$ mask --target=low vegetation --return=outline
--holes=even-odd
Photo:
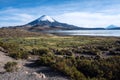
[[[39,58],[36,62],[35,60],[35,64],[37,64],[40,66],[42,65],[52,67],[54,70],[59,71],[64,74],[68,76],[72,79],[77,80],[119,80],[120,78],[120,66],[119,68],[120,62],[120,47],[119,49],[120,43],[120,38],[112,37],[85,37],[79,36],[81,37],[75,36],[43,36],[45,37],[42,36],[38,37],[22,37],[16,38],[0,38],[0,47],[4,48],[6,51],[4,52],[8,53],[8,55],[16,59],[21,59],[19,58],[26,59],[27,59],[29,55],[34,55],[39,56]]]
[[[42,55],[44,56],[40,56],[39,60],[35,62],[36,64],[48,66],[52,67],[52,68],[61,72],[66,75],[71,77],[72,79],[79,80],[90,80],[88,79],[95,80],[93,79],[98,80],[118,80],[120,79],[120,75],[119,73],[120,69],[119,64],[120,66],[120,57],[110,57],[105,59],[101,58],[100,59],[92,58],[87,58],[75,57],[77,58],[73,57],[57,57],[53,55]]]
[[[8,72],[10,72],[17,71],[18,67],[17,69],[17,62],[7,62],[4,67],[4,69]]]

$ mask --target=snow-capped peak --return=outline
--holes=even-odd
[[[41,21],[45,21],[54,22],[56,21],[50,17],[51,16],[44,15],[42,16],[37,20]]]

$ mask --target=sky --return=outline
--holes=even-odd
[[[110,25],[113,25],[120,26],[120,0],[0,0],[0,26],[2,27],[6,26],[21,25],[26,24],[38,18],[43,15],[47,15],[50,16],[56,20],[60,22],[66,23],[74,25],[81,27],[91,27],[89,28],[96,27],[106,27]]]

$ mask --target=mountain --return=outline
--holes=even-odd
[[[30,22],[27,24],[20,26],[15,26],[14,25],[14,28],[18,29],[21,29],[34,32],[46,31],[51,30],[120,30],[120,27],[113,25],[111,25],[105,28],[100,28],[102,27],[96,28],[88,28],[80,27],[72,25],[66,23],[62,23],[58,21],[57,21],[49,16],[45,15],[44,15],[39,18],[35,20]],[[8,28],[13,28],[13,27],[13,26],[11,27]]]
[[[66,23],[62,23],[58,21],[57,21],[49,16],[45,15],[44,15],[39,18],[31,22],[30,22],[27,24],[23,26],[25,30],[26,29],[30,31],[36,31],[34,32],[38,31],[36,32],[42,31],[55,30],[105,30],[105,28],[88,28],[80,27],[72,25]]]
[[[32,26],[39,25],[43,26],[44,25],[49,25],[57,21],[54,20],[54,19],[49,16],[45,15],[44,15],[39,18],[27,24],[28,25]]]
[[[117,29],[115,30],[120,29],[120,27],[113,25],[108,26],[106,29],[109,30],[114,30]]]
[[[72,25],[71,25],[64,23],[59,22],[49,16],[45,15],[44,15],[39,18],[23,26],[25,27],[31,31],[37,31],[50,30],[73,30],[80,29],[84,29],[84,28]]]

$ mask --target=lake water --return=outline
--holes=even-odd
[[[49,33],[57,34],[64,35],[75,35],[80,36],[78,35],[89,36],[111,36],[120,37],[120,30],[61,30],[57,31],[49,31]]]

